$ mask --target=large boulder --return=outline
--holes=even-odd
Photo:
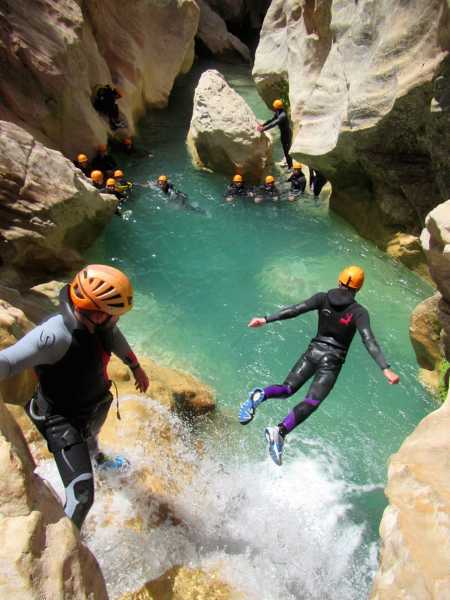
[[[97,143],[106,141],[109,125],[92,107],[92,96],[96,86],[111,83],[121,88],[124,97],[119,101],[119,108],[129,118],[129,132],[133,132],[136,119],[144,110],[146,103],[156,107],[165,106],[176,76],[190,68],[194,57],[194,39],[198,26],[199,10],[195,0],[150,0],[133,2],[92,0],[55,2],[48,0],[32,3],[22,0],[5,0],[0,8],[0,119],[10,120],[26,128],[40,141],[74,156],[79,152],[90,153]]]
[[[418,235],[426,214],[447,195],[450,166],[448,143],[450,131],[450,94],[448,50],[450,45],[449,8],[446,0],[404,2],[400,0],[373,2],[369,0],[318,0],[273,0],[263,25],[253,72],[256,84],[267,103],[280,95],[289,99],[294,129],[292,152],[297,158],[322,171],[334,185],[330,206],[354,225],[361,234],[377,242],[384,250],[398,231]]]
[[[59,501],[40,477],[33,473],[35,465],[19,429],[0,398],[0,574],[0,597],[12,600],[27,600],[31,598],[69,598],[76,600],[91,598],[107,600],[106,586],[102,574],[94,556],[80,541],[77,529],[65,516]]]
[[[443,354],[442,345],[440,340],[442,327],[439,318],[439,304],[442,296],[437,292],[431,297],[426,299],[417,306],[411,315],[409,331],[411,342],[415,352],[417,361],[421,369],[421,377],[422,381],[426,386],[436,390],[439,385],[439,368],[443,358]]]
[[[450,588],[449,558],[450,554],[450,435],[450,402],[448,398],[442,408],[428,415],[405,441],[396,455],[391,456],[386,492],[390,503],[384,513],[380,528],[382,544],[380,568],[375,578],[371,600],[390,600],[400,598],[410,598],[416,600],[447,600]]]
[[[79,251],[85,249],[95,238],[114,212],[118,200],[113,195],[101,195],[75,166],[59,152],[46,147],[21,128],[11,123],[0,121],[0,271],[3,283],[17,283],[14,277],[15,271],[50,273],[79,266],[81,259]]]
[[[232,175],[237,172],[254,181],[259,181],[271,162],[271,141],[268,135],[257,131],[258,122],[253,112],[241,96],[234,91],[218,71],[208,70],[202,74],[195,92],[193,112],[187,141],[195,166]]]
[[[426,219],[424,228],[421,235],[421,243],[424,251],[431,275],[442,297],[439,303],[438,314],[439,321],[442,327],[443,331],[442,339],[443,343],[444,354],[447,360],[450,360],[450,199],[438,206],[430,212]]]
[[[228,31],[227,26],[223,18],[214,11],[205,0],[197,0],[200,10],[200,20],[197,36],[213,55],[220,60],[233,62],[238,61],[250,62],[250,53],[248,47],[234,35]]]

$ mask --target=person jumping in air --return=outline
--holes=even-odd
[[[280,132],[280,138],[286,161],[287,168],[292,168],[292,159],[289,153],[290,147],[292,143],[292,133],[287,113],[284,107],[283,101],[280,98],[273,101],[273,107],[274,113],[273,117],[262,124],[257,124],[257,129],[260,133],[266,131],[278,125]]]
[[[277,465],[281,465],[283,448],[286,435],[311,415],[331,391],[337,379],[356,331],[358,330],[366,349],[381,369],[389,384],[397,384],[400,379],[390,368],[371,330],[368,310],[355,301],[355,295],[362,287],[364,280],[364,272],[359,266],[345,267],[338,277],[339,287],[325,292],[318,293],[299,304],[289,306],[270,316],[252,318],[247,326],[254,328],[279,320],[289,319],[313,310],[318,310],[318,328],[316,336],[312,339],[305,353],[300,357],[287,376],[283,384],[270,385],[264,388],[254,388],[249,394],[248,399],[240,406],[239,421],[246,426],[253,418],[257,407],[269,398],[287,398],[293,395],[313,376],[313,380],[306,395],[277,426],[265,428],[265,435],[268,442],[270,456]]]
[[[111,385],[106,368],[112,352],[132,370],[137,391],[145,392],[149,384],[148,378],[117,325],[118,319],[132,308],[133,290],[128,277],[118,269],[105,265],[89,265],[82,269],[69,285],[63,287],[60,294],[60,311],[30,331],[15,344],[0,352],[0,380],[17,374],[27,368],[34,368],[38,382],[36,391],[26,408],[26,412],[41,434],[46,439],[49,450],[53,455],[65,489],[66,500],[64,508],[66,514],[80,529],[94,501],[94,483],[91,456],[100,468],[121,469],[129,463],[122,457],[107,458],[98,447],[97,436],[106,418],[113,399],[110,389]]]

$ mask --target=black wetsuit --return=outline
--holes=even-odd
[[[244,185],[239,185],[234,182],[232,182],[228,187],[224,195],[225,199],[227,197],[234,197],[245,196],[248,194],[248,190],[246,189]]]
[[[158,184],[158,186],[161,190],[161,191],[167,195],[169,195],[175,193],[175,191],[174,187],[172,183],[168,181],[167,181],[162,185]]]
[[[119,109],[116,103],[117,100],[121,97],[119,93],[109,85],[107,85],[100,88],[97,92],[93,102],[94,108],[99,112],[108,116],[111,128],[116,129],[120,126],[119,117]]]
[[[256,193],[256,197],[262,197],[265,199],[269,199],[273,201],[276,201],[280,199],[280,193],[278,189],[275,185],[267,184],[262,184],[258,189]]]
[[[68,285],[60,293],[61,313],[51,317],[28,333],[15,344],[0,352],[0,380],[19,373],[26,368],[34,368],[39,382],[36,393],[26,407],[27,414],[47,441],[49,451],[52,452],[65,488],[66,498],[65,513],[80,528],[94,500],[94,484],[90,453],[99,453],[96,437],[105,420],[113,398],[109,390],[111,385],[106,368],[112,352],[129,366],[137,364],[137,359],[117,326],[105,327],[92,334],[75,318],[68,295]]]
[[[310,174],[310,187],[313,192],[315,197],[319,196],[321,191],[327,180],[322,173],[314,169],[311,169]]]
[[[332,389],[338,376],[355,333],[358,330],[366,348],[379,367],[384,370],[389,366],[371,330],[369,315],[366,309],[355,300],[354,293],[346,288],[337,288],[324,293],[319,293],[299,304],[290,306],[266,318],[267,324],[278,320],[289,319],[313,310],[318,310],[318,329],[307,350],[299,359],[289,373],[282,385],[272,385],[264,389],[265,399],[273,397],[288,397],[296,393],[301,386],[310,378],[315,377],[303,401],[296,406],[279,425],[281,433],[285,435],[314,412]]]
[[[304,192],[306,185],[306,178],[303,172],[300,170],[295,169],[288,179],[287,181],[291,183],[291,190],[295,192],[302,194]]]
[[[74,165],[83,172],[84,175],[89,178],[91,173],[93,169],[89,164],[90,163],[79,163],[78,161],[74,161]]]
[[[265,122],[263,125],[262,131],[266,131],[278,125],[280,132],[280,137],[286,161],[289,168],[292,168],[292,159],[289,152],[292,142],[292,133],[288,116],[285,110],[282,108],[276,110],[273,117]]]
[[[92,170],[98,170],[102,171],[104,175],[112,175],[112,172],[117,169],[117,164],[114,158],[109,154],[97,153],[95,157],[93,158],[92,163]]]

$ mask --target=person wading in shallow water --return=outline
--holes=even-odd
[[[111,384],[106,369],[112,352],[116,355],[132,370],[137,391],[145,392],[149,384],[148,378],[117,325],[118,318],[132,308],[133,293],[130,281],[121,271],[106,265],[89,265],[80,271],[70,284],[62,288],[60,295],[60,311],[29,332],[14,345],[0,352],[0,380],[19,373],[27,368],[34,368],[38,381],[37,391],[26,407],[27,414],[46,440],[50,451],[53,455],[65,489],[66,500],[64,510],[67,515],[80,529],[94,501],[94,485],[91,455],[101,468],[121,469],[129,464],[123,457],[108,458],[98,449],[97,436],[106,418],[113,399],[110,389]]]
[[[318,330],[306,351],[294,365],[283,384],[271,385],[265,388],[254,388],[240,408],[239,417],[241,424],[246,425],[253,419],[256,409],[261,403],[270,398],[287,398],[293,395],[313,376],[313,381],[304,399],[276,426],[266,428],[265,433],[272,459],[278,465],[282,465],[282,455],[285,436],[311,415],[331,391],[337,379],[356,331],[358,330],[366,349],[381,369],[389,384],[397,384],[400,377],[391,370],[371,330],[368,311],[355,300],[355,295],[362,287],[364,280],[364,271],[358,266],[349,266],[341,272],[338,279],[339,287],[325,292],[318,293],[299,304],[287,307],[270,316],[252,318],[247,326],[254,328],[276,321],[292,318],[313,310],[318,311]]]

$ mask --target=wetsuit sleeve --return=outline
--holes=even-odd
[[[321,309],[326,294],[322,293],[318,293],[299,304],[292,305],[284,308],[270,316],[265,317],[267,323],[293,318],[310,311]]]
[[[17,374],[28,368],[32,368],[39,365],[49,364],[53,364],[60,360],[65,354],[71,345],[71,335],[65,326],[61,316],[57,316],[52,318],[30,331],[15,344],[7,348],[0,352],[0,380]]]
[[[265,123],[264,122],[263,127],[262,131],[266,131],[278,125],[287,118],[285,113],[281,113],[280,115],[274,117]]]
[[[126,339],[122,333],[116,325],[112,331],[112,340],[111,351],[123,361],[127,366],[132,367],[136,366],[140,363],[137,358],[133,352]]]
[[[379,345],[371,329],[369,314],[365,308],[361,307],[356,316],[355,323],[358,330],[361,336],[361,338],[367,350],[379,367],[383,370],[390,366],[387,362]]]

